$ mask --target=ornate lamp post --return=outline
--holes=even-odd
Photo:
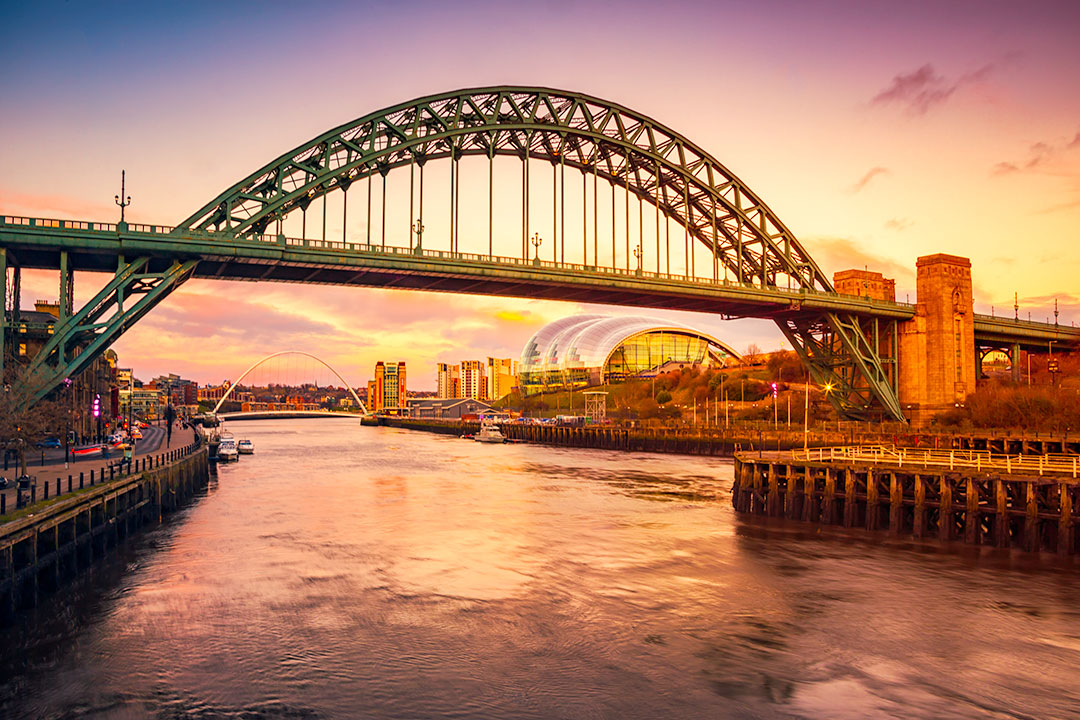
[[[642,267],[642,263],[643,253],[642,248],[640,243],[634,248],[633,253],[637,261],[637,267],[636,274],[640,276],[643,272]]]
[[[540,266],[539,248],[542,243],[542,239],[538,233],[534,233],[534,235],[530,242],[534,246],[535,250],[535,255],[533,261],[533,265]]]
[[[417,240],[414,252],[418,255],[422,255],[422,233],[424,232],[425,228],[421,221],[417,220],[413,228],[413,230],[416,235]]]
[[[121,214],[118,229],[124,231],[128,228],[125,220],[125,208],[131,204],[131,197],[125,194],[126,184],[126,171],[122,170],[122,183],[121,194],[114,196],[114,202],[121,208]]]

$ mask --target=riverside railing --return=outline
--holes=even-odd
[[[55,477],[55,484],[46,479],[42,484],[39,498],[37,476],[30,476],[31,480],[29,490],[16,488],[15,510],[27,508],[38,502],[47,502],[50,497],[54,500],[62,495],[116,480],[127,478],[133,475],[162,467],[186,457],[200,448],[204,441],[201,435],[195,432],[193,441],[186,445],[161,452],[105,463],[94,469],[67,474],[66,485],[62,476]],[[7,495],[0,491],[0,518],[7,514]]]
[[[1064,454],[1046,454],[1038,455],[1002,454],[979,450],[940,450],[883,446],[837,446],[791,450],[791,459],[812,462],[839,462],[869,464],[904,468],[919,467],[954,470],[959,469],[973,469],[979,472],[1003,472],[1007,474],[1028,474],[1079,477],[1080,473],[1080,456]]]

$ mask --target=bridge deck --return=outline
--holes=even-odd
[[[0,244],[13,250],[21,267],[59,269],[61,250],[69,252],[69,266],[76,271],[114,272],[116,256],[152,256],[151,268],[160,269],[175,260],[199,259],[194,276],[218,279],[384,287],[535,298],[704,312],[733,317],[781,318],[807,309],[901,320],[911,319],[917,311],[914,304],[880,301],[832,293],[767,287],[721,279],[676,275],[628,269],[455,252],[263,235],[234,239],[210,233],[180,232],[169,226],[129,224],[125,230],[111,223],[0,216]],[[974,325],[976,342],[985,345],[1017,343],[1039,351],[1051,343],[1080,348],[1080,328],[976,314]]]
[[[78,271],[113,272],[115,256],[153,256],[161,266],[175,260],[199,259],[194,276],[221,279],[389,287],[537,298],[718,313],[729,316],[783,317],[788,311],[821,310],[907,320],[914,315],[914,306],[823,292],[766,287],[727,280],[666,274],[628,269],[434,250],[416,251],[410,248],[270,236],[252,236],[239,240],[212,234],[176,233],[168,226],[131,225],[122,233],[112,224],[0,216],[0,243],[14,250],[22,267],[58,269],[60,250],[68,250],[70,267]]]

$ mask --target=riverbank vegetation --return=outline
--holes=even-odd
[[[1080,353],[1055,353],[1058,371],[1051,374],[1047,355],[1031,355],[1030,364],[1025,356],[1021,363],[1021,382],[1013,382],[1006,366],[981,378],[976,391],[968,396],[963,406],[949,411],[936,418],[936,424],[956,428],[992,428],[1040,431],[1080,431]]]
[[[607,416],[614,421],[638,420],[650,424],[722,424],[726,417],[730,420],[766,420],[801,424],[807,402],[805,372],[796,355],[791,352],[774,353],[762,365],[725,368],[687,367],[659,374],[654,378],[640,378],[588,389],[607,393]],[[532,417],[584,414],[585,396],[582,390],[544,393],[523,398],[515,392],[497,403],[497,407],[519,410]],[[820,390],[810,388],[810,422],[836,418]]]

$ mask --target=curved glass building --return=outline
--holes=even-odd
[[[577,315],[556,320],[537,331],[524,346],[519,367],[519,385],[523,394],[579,388],[623,381],[631,377],[649,376],[669,363],[688,364],[722,363],[726,359],[739,357],[732,349],[712,336],[677,322],[634,316]]]

